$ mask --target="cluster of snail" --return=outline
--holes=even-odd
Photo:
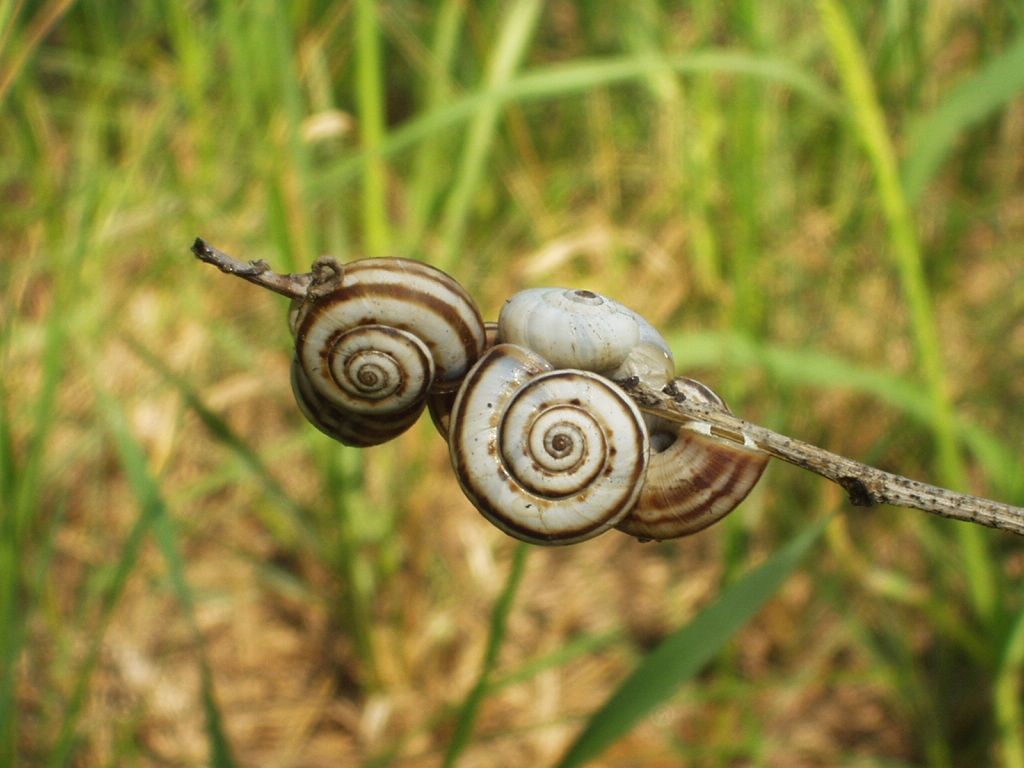
[[[409,428],[426,409],[448,443],[452,467],[466,496],[488,520],[510,535],[535,544],[566,544],[584,541],[613,528],[643,540],[661,540],[691,534],[719,520],[742,501],[761,476],[769,455],[716,437],[696,423],[686,425],[643,414],[617,382],[635,377],[660,388],[671,381],[686,396],[725,410],[725,402],[702,383],[676,376],[668,343],[643,316],[610,299],[588,290],[536,289],[519,292],[506,302],[496,323],[485,323],[475,302],[452,277],[428,265],[407,259],[379,258],[341,264],[325,258],[317,262],[301,294],[294,298],[289,318],[296,352],[292,368],[292,387],[301,411],[316,428],[348,446],[371,446],[390,440]]]

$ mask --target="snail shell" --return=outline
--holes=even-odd
[[[649,425],[653,450],[646,480],[636,504],[627,517],[616,526],[621,531],[641,539],[663,540],[692,534],[715,523],[738,506],[758,481],[769,459],[769,455],[753,447],[744,447],[699,430],[706,424],[682,425],[656,418]],[[673,380],[676,389],[687,397],[729,411],[725,402],[707,386],[694,380],[680,377]]]
[[[498,340],[526,346],[541,355],[555,367],[588,369],[616,381],[636,376],[657,389],[664,387],[674,375],[674,364],[667,342],[649,322],[633,310],[592,291],[544,287],[520,292],[506,302],[499,319]],[[641,539],[667,539],[691,534],[721,519],[744,499],[760,477],[769,457],[755,448],[740,446],[712,435],[706,425],[683,425],[644,415],[651,446],[648,472],[634,509],[615,527]],[[722,399],[707,386],[688,378],[677,378],[673,382],[680,393],[717,408],[728,409]]]
[[[514,537],[536,544],[569,544],[592,538],[617,524],[632,508],[643,484],[649,453],[648,434],[636,405],[617,385],[592,372],[573,369],[555,371],[546,360],[528,349],[501,343],[488,350],[468,374],[455,401],[450,420],[449,447],[454,471],[467,497],[492,523]]]
[[[458,391],[446,391],[432,394],[427,398],[427,405],[430,416],[437,430],[446,441],[448,439],[450,416]],[[485,322],[485,350],[489,349],[497,343],[497,323],[491,322]]]
[[[292,370],[293,391],[301,410],[315,426],[346,445],[372,446],[397,436],[415,422],[424,408],[429,393],[453,390],[484,349],[484,326],[475,303],[455,280],[431,266],[406,259],[384,258],[358,261],[342,266],[332,261],[315,264],[313,283],[306,298],[291,310],[290,323],[295,337],[296,355]]]
[[[291,384],[297,404],[307,420],[328,436],[346,445],[364,447],[380,444],[396,437],[414,424],[423,411],[423,401],[415,403],[403,412],[392,412],[385,415],[368,415],[342,409],[337,407],[317,393],[304,373],[297,359],[291,365]]]
[[[499,316],[498,341],[526,347],[540,354],[556,368],[576,368],[595,372],[614,380],[638,374],[653,385],[672,376],[674,365],[669,347],[659,332],[642,316],[612,299],[588,290],[556,288],[537,288],[519,292],[506,301]]]

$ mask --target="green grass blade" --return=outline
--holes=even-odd
[[[623,643],[626,638],[624,630],[617,629],[612,631],[599,634],[586,634],[568,641],[553,651],[540,657],[527,661],[516,669],[492,681],[488,688],[492,692],[527,681],[548,670],[566,666],[575,659],[593,655],[611,646]]]
[[[10,502],[16,485],[17,465],[10,425],[6,390],[0,381],[0,763],[13,764],[17,742],[15,702],[18,664],[24,639],[24,613],[19,602],[19,543],[14,534],[12,506]]]
[[[219,416],[207,407],[201,396],[189,382],[171,369],[156,355],[138,341],[129,337],[124,341],[140,359],[158,373],[172,389],[176,390],[215,438],[233,452],[270,495],[290,512],[290,522],[294,530],[306,543],[316,543],[319,539],[307,523],[313,516],[307,508],[292,497],[278,481],[256,452]]]
[[[669,637],[647,656],[604,705],[591,718],[558,766],[564,768],[583,765],[599,755],[636,725],[642,718],[677,692],[679,687],[694,677],[743,627],[781,587],[825,529],[825,520],[799,535],[766,562],[726,588],[718,599],[682,628]]]
[[[2,380],[0,380],[0,509],[6,519],[11,513],[10,502],[14,495],[18,474],[13,435],[11,429],[7,390]]]
[[[899,177],[895,153],[862,47],[841,5],[833,0],[818,0],[825,33],[830,41],[849,104],[851,120],[873,169],[880,202],[889,227],[892,257],[898,269],[910,311],[916,346],[926,383],[930,389],[936,435],[939,440],[943,469],[951,480],[960,481],[964,474],[955,450],[955,443],[952,439],[952,410],[946,391],[946,380],[935,323],[935,315],[923,267],[923,262],[913,223]]]
[[[78,736],[78,728],[82,709],[85,703],[94,670],[99,659],[104,636],[114,612],[122,597],[129,578],[137,563],[145,540],[159,511],[152,503],[144,503],[141,498],[140,515],[122,546],[120,555],[100,599],[99,619],[96,626],[90,628],[88,647],[63,713],[60,730],[50,753],[47,765],[55,767],[70,764]],[[101,402],[101,406],[112,408],[109,399]]]
[[[164,555],[172,588],[184,610],[196,642],[194,647],[199,660],[202,698],[206,717],[206,727],[211,765],[228,768],[235,765],[227,739],[222,726],[222,719],[216,702],[211,671],[205,654],[195,613],[193,596],[185,576],[183,559],[178,544],[178,538],[157,481],[150,471],[144,450],[131,433],[124,415],[114,399],[99,388],[102,415],[116,446],[122,467],[142,511],[141,521],[150,523],[155,540]],[[137,525],[139,543],[144,529]]]
[[[744,81],[738,83],[726,106],[726,118],[733,126],[733,142],[729,147],[723,169],[725,176],[724,182],[731,191],[732,205],[735,210],[728,223],[729,277],[735,297],[729,312],[731,327],[754,333],[760,326],[764,318],[763,293],[756,266],[761,257],[764,210],[767,201],[763,193],[766,183],[767,156],[765,126],[771,122],[772,115],[766,107],[765,91],[754,82]],[[763,14],[759,9],[760,3],[736,3],[732,9],[731,20],[751,48],[755,50],[761,45]]]
[[[827,112],[838,112],[840,102],[836,95],[814,75],[782,58],[729,50],[708,49],[677,55],[655,56],[628,56],[578,60],[568,63],[536,68],[502,85],[490,87],[465,96],[413,120],[391,132],[375,151],[364,151],[336,165],[317,180],[316,189],[336,189],[362,172],[367,163],[377,156],[388,157],[415,145],[425,139],[471,119],[482,110],[510,105],[557,99],[603,87],[644,80],[668,70],[681,74],[728,74],[747,77],[787,87]]]
[[[33,408],[33,426],[24,458],[20,465],[13,502],[12,516],[6,523],[12,526],[15,539],[20,541],[38,507],[40,497],[44,463],[50,435],[54,427],[54,406],[66,369],[66,353],[67,333],[59,313],[54,311],[48,319],[46,326],[46,343],[43,361],[43,382]]]
[[[0,61],[0,106],[2,106],[8,93],[30,61],[35,53],[43,44],[47,36],[74,4],[75,0],[52,0],[48,4],[38,9],[30,24],[26,25],[24,37],[16,46],[11,43],[14,13],[10,4],[4,4],[0,9],[0,18],[6,28],[0,30],[0,54],[4,54]]]
[[[13,24],[16,8],[20,7],[21,3],[16,0],[0,0],[0,57],[2,57],[6,52],[10,43],[9,38],[12,32]]]
[[[211,668],[204,648],[195,612],[195,603],[192,592],[185,577],[184,563],[178,544],[178,537],[156,480],[148,470],[142,448],[127,431],[117,436],[123,465],[132,464],[133,470],[129,475],[137,497],[152,505],[156,513],[153,528],[154,537],[166,561],[173,590],[184,610],[195,639],[194,651],[198,657],[200,676],[200,690],[205,716],[205,727],[209,746],[210,764],[219,768],[230,768],[235,765],[230,746],[223,728],[223,719],[216,699]]]
[[[873,169],[878,195],[887,222],[892,256],[900,275],[903,293],[908,306],[916,350],[932,409],[932,427],[937,446],[940,470],[945,483],[956,489],[967,488],[967,474],[955,437],[954,416],[933,307],[915,227],[903,188],[893,146],[864,52],[847,15],[837,0],[819,0],[818,5],[823,27],[831,46],[848,101],[852,122]],[[967,576],[975,610],[990,624],[995,620],[998,604],[996,579],[985,539],[978,526],[958,526],[956,530],[964,553]]]
[[[216,700],[210,665],[204,653],[201,657],[200,669],[201,675],[201,693],[205,718],[205,726],[210,749],[210,765],[216,768],[231,768],[236,765],[230,745],[225,732],[220,708]]]
[[[359,451],[330,444],[324,468],[320,473],[326,480],[326,499],[322,515],[295,500],[275,478],[273,473],[249,444],[230,428],[224,420],[208,408],[195,388],[139,342],[129,337],[126,342],[136,355],[165,379],[172,389],[177,391],[215,438],[233,452],[270,495],[288,512],[288,537],[299,539],[305,547],[330,561],[339,574],[341,583],[345,585],[342,599],[347,615],[347,625],[351,631],[370,687],[376,684],[377,676],[371,626],[372,580],[368,575],[368,558],[361,552],[360,537],[353,531],[352,518],[355,510],[366,508],[366,502],[361,493],[364,457]],[[310,522],[325,517],[331,521],[332,535],[326,536]],[[280,532],[284,527],[271,522],[271,528]]]
[[[16,751],[18,723],[16,701],[16,694],[19,661],[24,640],[24,630],[23,611],[17,601],[17,584],[13,567],[17,562],[17,555],[8,539],[4,538],[0,543],[0,560],[5,564],[0,571],[0,621],[4,622],[0,633],[0,763],[12,765]]]
[[[452,190],[446,202],[440,226],[441,250],[440,266],[451,271],[457,264],[467,221],[481,181],[488,156],[496,134],[501,110],[501,104],[484,104],[475,114],[469,127],[464,150],[458,164]],[[500,26],[501,33],[487,67],[486,84],[488,89],[501,88],[511,80],[529,44],[543,5],[542,0],[517,0],[508,10]]]
[[[964,131],[1005,105],[1024,91],[1024,37],[1005,50],[988,60],[980,70],[954,88],[933,111],[913,121],[908,130],[908,144],[910,149],[904,161],[902,174],[907,197],[912,202],[919,199]]]
[[[1024,768],[1024,707],[1021,702],[1024,698],[1024,611],[1020,611],[1009,634],[1001,665],[996,677],[994,698],[996,721],[1003,750],[1003,765],[1007,768]]]
[[[413,165],[412,179],[409,184],[410,203],[409,222],[406,228],[406,251],[415,252],[419,249],[428,226],[428,218],[440,192],[448,184],[443,138],[439,136],[433,141],[424,143],[418,152]],[[452,91],[451,70],[458,46],[459,32],[465,15],[466,5],[462,0],[444,0],[436,14],[433,40],[430,48],[432,73],[425,85],[424,111],[428,113],[439,109],[450,100]]]
[[[371,510],[375,518],[385,510],[375,509],[367,499],[365,481],[367,458],[359,449],[322,443],[322,471],[326,498],[323,513],[334,529],[328,539],[331,543],[329,562],[343,588],[339,600],[342,615],[354,642],[361,662],[364,684],[371,690],[379,687],[381,681],[374,633],[373,606],[379,583],[379,560],[367,554],[365,526],[367,513]],[[392,515],[379,515],[390,520]]]
[[[382,157],[374,152],[385,136],[385,130],[380,48],[376,0],[357,0],[355,26],[356,41],[357,93],[361,142],[363,149],[373,154],[373,159],[367,163],[363,177],[363,207],[366,247],[370,256],[383,256],[388,250],[390,224],[388,220],[386,172]]]
[[[51,312],[46,319],[43,331],[45,339],[41,361],[41,382],[33,404],[27,414],[32,424],[25,445],[19,456],[11,423],[12,413],[6,388],[0,385],[0,468],[2,487],[0,498],[0,759],[16,753],[19,721],[16,703],[16,685],[20,660],[26,635],[26,623],[35,596],[25,586],[25,568],[38,534],[47,535],[38,525],[42,515],[42,499],[46,492],[45,464],[50,448],[50,439],[55,427],[55,404],[67,369],[65,321],[59,312]],[[73,283],[74,277],[66,277],[68,286]],[[43,525],[47,527],[53,522],[45,521]]]
[[[516,548],[509,574],[503,590],[496,603],[492,615],[488,642],[479,678],[460,709],[453,737],[446,754],[444,764],[448,768],[454,765],[469,743],[479,711],[490,688],[490,680],[506,635],[508,618],[524,574],[529,545],[520,542]]]

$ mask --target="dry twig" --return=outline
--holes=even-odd
[[[688,400],[670,384],[661,392],[634,378],[620,383],[643,411],[690,426],[694,429],[738,444],[759,449],[773,456],[822,476],[844,487],[853,505],[868,506],[884,504],[917,509],[949,518],[976,523],[1024,535],[1024,508],[956,492],[883,471],[743,420],[730,413],[699,402]]]
[[[1024,508],[956,492],[883,471],[743,420],[727,411],[714,408],[705,403],[689,400],[670,384],[661,392],[634,377],[620,383],[643,411],[687,426],[692,429],[744,446],[761,450],[775,457],[815,473],[844,487],[853,505],[866,506],[885,504],[916,509],[953,519],[971,522],[1024,535]],[[265,261],[241,262],[197,237],[191,250],[201,261],[212,264],[222,271],[291,298],[303,298],[323,280],[328,280],[339,267],[332,259],[317,263],[312,273],[280,274],[273,272]]]
[[[224,273],[237,276],[262,287],[293,299],[305,297],[312,280],[311,273],[293,274],[281,274],[273,272],[267,262],[260,260],[242,262],[216,248],[200,238],[196,238],[190,251],[201,261],[214,265]]]

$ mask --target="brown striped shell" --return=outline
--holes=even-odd
[[[452,391],[440,392],[429,395],[427,401],[428,411],[436,429],[444,439],[448,439],[450,416],[457,394],[457,390]],[[497,344],[497,322],[485,322],[485,351]]]
[[[295,338],[296,355],[292,370],[292,389],[302,412],[320,430],[347,445],[368,446],[387,441],[409,428],[423,411],[429,393],[452,391],[483,351],[485,338],[483,321],[473,300],[455,280],[431,266],[407,259],[383,258],[357,261],[344,265],[314,265],[314,281],[306,298],[292,309],[290,321]]]
[[[648,433],[636,405],[618,385],[593,372],[571,369],[554,370],[544,358],[523,347],[500,343],[488,350],[467,375],[450,415],[449,446],[453,469],[465,494],[487,519],[511,536],[536,544],[569,544],[589,539],[611,528],[629,512],[642,488],[649,454]]]
[[[758,481],[770,456],[752,447],[747,448],[700,431],[701,424],[681,425],[664,420],[655,420],[651,424],[653,449],[646,481],[630,514],[616,526],[621,531],[644,540],[662,540],[693,534],[720,520],[742,501]],[[676,389],[688,397],[728,411],[725,402],[708,387],[692,379],[678,378],[674,382]]]
[[[652,387],[662,388],[674,375],[674,364],[666,341],[649,322],[633,310],[593,291],[558,288],[540,288],[519,292],[506,302],[499,319],[498,341],[519,344],[539,353],[556,368],[582,368],[618,381],[636,376]],[[769,456],[763,453],[713,436],[699,424],[680,425],[660,418],[644,416],[651,447],[648,472],[633,510],[615,527],[641,539],[669,539],[693,533],[721,519],[744,499],[761,475]],[[706,386],[692,379],[678,378],[674,382],[680,391],[707,404],[728,410],[721,398]]]

